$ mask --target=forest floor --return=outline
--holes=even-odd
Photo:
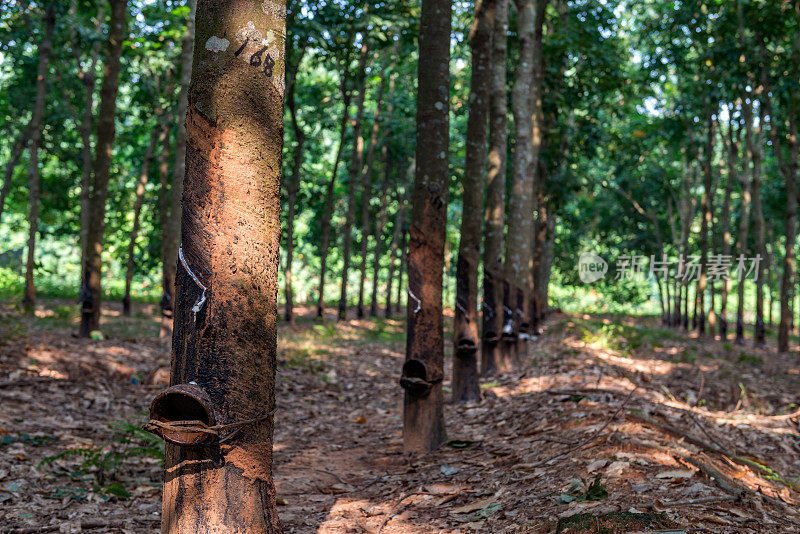
[[[435,453],[412,456],[402,454],[401,424],[402,392],[396,380],[405,354],[403,324],[400,320],[355,320],[320,324],[303,317],[295,328],[280,327],[274,471],[281,519],[286,533],[337,533],[686,532],[784,532],[800,530],[800,430],[797,419],[800,387],[800,361],[795,354],[779,356],[773,348],[761,349],[708,340],[660,327],[656,319],[554,315],[530,347],[518,372],[482,379],[482,403],[445,406],[448,443]],[[0,532],[158,532],[161,492],[161,443],[139,429],[152,397],[165,386],[169,354],[157,337],[157,308],[141,304],[128,319],[113,304],[104,316],[106,340],[77,340],[73,303],[47,300],[30,319],[6,302],[0,309]]]

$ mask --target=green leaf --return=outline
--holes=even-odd
[[[103,491],[104,493],[116,496],[125,499],[130,498],[131,495],[125,488],[121,483],[115,483],[106,487]]]

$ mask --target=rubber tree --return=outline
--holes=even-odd
[[[478,324],[478,272],[480,257],[482,218],[478,215],[483,211],[484,189],[487,149],[487,128],[489,115],[490,75],[493,31],[495,12],[495,0],[477,0],[475,4],[475,15],[469,37],[472,54],[472,63],[468,121],[467,125],[465,166],[463,182],[462,213],[456,275],[456,291],[454,333],[454,349],[452,391],[453,401],[464,402],[480,398],[477,355],[479,347]]]
[[[713,179],[712,166],[714,151],[714,132],[711,105],[706,103],[706,142],[704,146],[703,169],[703,191],[701,198],[700,263],[702,267],[697,285],[697,304],[699,309],[696,315],[698,319],[697,324],[698,334],[703,337],[706,333],[707,318],[706,313],[705,292],[708,286],[708,277],[705,267],[708,263],[709,251],[709,229],[712,222],[714,192],[712,183]]]
[[[296,213],[296,201],[299,188],[306,134],[298,118],[296,95],[296,82],[298,70],[306,51],[308,43],[308,39],[302,39],[299,46],[295,50],[287,59],[286,93],[285,100],[290,113],[290,117],[295,143],[293,150],[292,167],[291,175],[286,185],[287,201],[286,237],[285,245],[286,255],[284,271],[285,291],[285,319],[291,324],[295,323],[292,281],[293,277],[292,271],[294,251],[294,221]]]
[[[185,172],[186,142],[186,132],[183,120],[187,113],[188,99],[187,97],[192,68],[195,27],[195,16],[198,0],[188,0],[189,11],[185,30],[182,37],[180,63],[180,88],[178,98],[178,122],[175,140],[175,155],[169,199],[169,207],[165,225],[162,229],[163,237],[162,262],[162,297],[161,301],[162,319],[162,331],[166,334],[170,332],[174,314],[174,292],[177,260],[181,237],[181,202]]]
[[[36,94],[30,124],[29,171],[29,234],[28,238],[24,296],[23,303],[25,307],[31,309],[35,304],[36,297],[34,280],[36,236],[38,232],[40,189],[39,160],[39,150],[41,141],[42,123],[46,101],[49,62],[53,51],[53,36],[55,24],[55,6],[51,3],[44,14],[44,34],[38,48],[39,57],[36,84]]]
[[[404,450],[408,452],[430,451],[439,447],[445,439],[442,386],[444,349],[442,299],[445,235],[448,201],[450,49],[452,10],[451,0],[422,0],[419,43],[418,81],[416,124],[416,167],[414,180],[407,260],[408,287],[406,360],[403,365],[400,384],[405,389],[403,423]]]
[[[127,0],[110,0],[110,17],[107,44],[107,52],[100,94],[100,102],[98,113],[95,154],[88,207],[89,211],[85,258],[82,268],[82,276],[80,293],[81,313],[80,337],[89,337],[90,333],[99,329],[102,305],[102,283],[101,278],[105,223],[106,204],[112,157],[112,149],[116,131],[115,122],[123,40],[126,38]]]
[[[513,370],[518,362],[519,335],[525,318],[523,309],[528,281],[528,274],[532,267],[532,256],[531,237],[533,229],[533,198],[534,192],[532,171],[533,153],[533,123],[530,91],[534,83],[534,70],[533,66],[536,0],[518,0],[517,5],[517,19],[521,62],[517,66],[512,93],[512,112],[514,120],[515,144],[512,166],[512,174],[508,203],[506,248],[505,252],[503,297],[504,305],[504,321],[502,337],[502,360],[497,362],[499,370],[503,372]]]
[[[276,361],[277,304],[280,228],[280,178],[283,126],[285,2],[239,2],[231,0],[199,0],[196,23],[197,38],[188,96],[186,171],[182,205],[182,242],[179,254],[170,388],[155,398],[151,408],[151,423],[167,442],[161,532],[227,532],[276,533],[280,531],[271,466]],[[212,431],[194,434],[175,421],[190,421]]]
[[[128,244],[124,295],[122,300],[123,308],[123,314],[127,316],[131,315],[131,289],[135,266],[135,247],[140,225],[140,220],[141,212],[144,201],[144,194],[148,182],[150,165],[154,155],[155,147],[158,138],[159,128],[153,128],[144,157],[139,178],[135,192],[135,198],[133,210],[133,223]]]
[[[365,40],[361,47],[361,58],[357,77],[358,91],[355,98],[356,114],[352,121],[353,135],[352,157],[350,162],[348,186],[347,207],[344,226],[342,230],[343,239],[342,250],[343,265],[341,273],[340,296],[337,317],[339,321],[346,319],[348,280],[352,249],[352,229],[355,217],[356,199],[355,200],[356,183],[362,169],[364,152],[364,141],[362,133],[363,119],[367,85],[366,74],[367,59],[369,54],[369,45]]]
[[[508,0],[495,0],[495,21],[493,29],[489,77],[490,81],[488,165],[486,179],[486,201],[484,213],[483,294],[481,356],[481,374],[488,374],[496,371],[499,354],[499,343],[503,317],[502,294],[502,262],[505,207],[507,132],[508,124],[507,111],[507,79]]]

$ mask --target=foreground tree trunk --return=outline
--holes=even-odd
[[[280,231],[280,178],[283,119],[285,4],[272,1],[266,15],[259,3],[210,0],[200,0],[197,15],[197,47],[188,98],[186,174],[182,208],[183,243],[180,248],[171,380],[172,387],[155,399],[150,417],[165,424],[179,420],[199,420],[208,426],[223,425],[201,446],[175,444],[187,432],[160,431],[163,436],[174,441],[167,444],[161,532],[199,533],[224,532],[273,533],[280,532],[271,467],[276,358],[277,302]]]
[[[481,374],[492,374],[497,368],[497,361],[501,357],[499,340],[503,325],[502,286],[502,269],[503,237],[505,209],[506,167],[507,139],[508,133],[506,72],[507,73],[508,0],[496,0],[495,21],[493,29],[489,76],[490,82],[489,138],[486,201],[484,215],[485,228],[484,233],[484,253],[481,361]]]
[[[495,0],[477,0],[475,6],[475,16],[470,36],[472,55],[472,64],[468,119],[466,137],[466,155],[463,188],[462,214],[456,276],[456,291],[454,333],[454,349],[452,391],[453,401],[464,402],[479,399],[481,394],[478,379],[478,308],[477,301],[482,219],[477,214],[481,213],[483,205],[487,147],[487,125],[488,121],[492,33],[495,14]]]
[[[89,201],[89,217],[85,261],[82,267],[82,278],[80,295],[81,307],[80,337],[89,337],[91,332],[99,329],[102,303],[102,253],[104,242],[105,214],[113,144],[116,131],[115,126],[115,119],[122,47],[126,32],[127,0],[110,0],[111,13],[107,43],[107,54],[100,96],[101,100],[98,111],[97,136],[91,193]]]
[[[52,44],[55,22],[55,7],[51,4],[48,8],[44,17],[45,30],[43,39],[38,48],[39,58],[38,64],[36,96],[30,123],[29,182],[29,233],[27,247],[27,256],[25,282],[25,289],[23,301],[24,306],[31,310],[35,304],[36,296],[34,280],[35,260],[35,246],[38,229],[40,187],[39,164],[39,151],[44,110],[46,101],[48,70],[50,58],[53,50]]]
[[[131,311],[131,301],[130,294],[135,265],[134,254],[136,241],[140,225],[140,216],[144,198],[144,194],[148,179],[150,165],[155,149],[155,145],[158,138],[158,128],[155,128],[151,134],[151,137],[145,153],[139,180],[137,184],[133,213],[133,224],[130,236],[127,254],[127,260],[125,282],[125,290],[122,302],[123,306],[123,314],[130,317]]]
[[[289,109],[292,127],[294,133],[295,145],[293,152],[292,173],[287,186],[287,195],[286,248],[286,261],[284,270],[285,288],[285,319],[294,326],[295,320],[293,309],[292,269],[294,244],[294,221],[296,210],[296,200],[299,187],[303,158],[303,153],[306,135],[298,120],[297,111],[297,103],[295,99],[296,78],[299,67],[305,54],[307,41],[304,41],[300,47],[297,57],[288,67],[286,89],[286,104]]]
[[[341,274],[340,298],[338,306],[338,321],[346,319],[348,281],[352,247],[352,229],[355,217],[355,188],[356,182],[362,170],[364,147],[364,142],[362,134],[363,117],[366,92],[366,77],[365,72],[369,50],[368,45],[364,43],[361,50],[361,57],[357,79],[360,85],[355,104],[357,109],[356,116],[353,121],[353,151],[349,173],[347,207],[345,223],[343,230],[343,244],[342,248],[343,266]]]
[[[408,325],[406,355],[400,382],[405,391],[403,428],[404,450],[408,452],[430,451],[439,447],[445,439],[442,384],[444,351],[442,299],[445,235],[448,197],[450,50],[451,28],[451,0],[422,0],[419,46],[416,151],[416,168],[413,192],[408,261]]]
[[[184,34],[182,40],[180,90],[178,98],[178,122],[176,135],[172,185],[170,191],[168,215],[166,221],[166,226],[162,228],[164,245],[163,250],[162,281],[162,332],[168,335],[171,331],[174,313],[174,295],[178,253],[181,240],[181,223],[180,218],[186,155],[186,132],[184,121],[187,113],[189,84],[191,79],[197,0],[189,0],[188,5],[190,9]]]

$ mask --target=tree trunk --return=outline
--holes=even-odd
[[[102,39],[96,39],[92,47],[92,53],[88,68],[83,69],[83,61],[78,44],[77,32],[75,26],[70,23],[69,27],[72,52],[75,58],[78,72],[78,76],[84,87],[84,101],[81,122],[79,127],[82,143],[82,168],[80,197],[80,239],[81,265],[84,265],[86,258],[86,247],[89,229],[89,200],[91,191],[92,165],[92,145],[91,140],[94,118],[94,94],[96,86],[96,71]],[[105,19],[104,12],[105,4],[99,3],[95,27],[95,31],[99,36]],[[74,18],[76,14],[77,4],[76,0],[72,0],[70,7],[70,16]]]
[[[380,261],[383,251],[383,235],[388,216],[387,206],[392,166],[392,159],[388,137],[387,137],[382,148],[382,157],[384,161],[384,177],[381,189],[379,216],[376,224],[375,239],[375,247],[373,253],[373,262],[372,289],[370,307],[370,317],[378,317],[378,289],[380,269]],[[390,118],[392,115],[392,107],[390,103],[387,109]],[[393,88],[394,82],[394,78],[390,83],[390,88]],[[391,288],[390,282],[386,288]],[[390,262],[392,261],[392,257],[390,253]],[[387,136],[391,135],[387,131]]]
[[[421,21],[419,39],[416,151],[416,168],[413,192],[408,260],[408,323],[406,359],[402,369],[401,387],[405,388],[403,430],[405,452],[431,451],[439,447],[445,439],[442,389],[444,348],[442,302],[442,290],[448,197],[450,52],[451,28],[451,0],[422,0]]]
[[[737,253],[740,259],[746,255],[750,222],[751,189],[747,174],[750,161],[750,150],[746,149],[743,164],[744,171],[739,175],[739,179],[741,187],[741,209],[739,225],[737,235]],[[744,312],[745,276],[738,276],[737,285],[737,310],[735,344],[740,345],[744,344]],[[742,106],[745,117],[744,134],[746,147],[752,146],[752,108],[744,101]]]
[[[163,238],[168,223],[169,197],[169,159],[171,147],[170,122],[168,114],[159,131],[158,144],[161,150],[157,159],[160,186],[159,207],[159,220],[162,231],[161,255],[162,263],[162,296],[160,304],[161,312],[161,324],[159,338],[163,341],[170,343],[172,338],[172,329],[173,313],[171,293],[167,293],[167,288],[174,287],[174,280],[168,284],[168,274],[165,260],[167,243]],[[166,91],[167,95],[171,92],[171,88],[168,83]]]
[[[402,259],[405,252],[405,234],[404,226],[407,207],[407,198],[410,185],[413,181],[416,165],[413,157],[406,171],[406,178],[403,195],[399,200],[398,210],[395,216],[394,229],[392,241],[390,246],[388,279],[387,282],[387,300],[385,310],[385,317],[388,318],[392,316],[394,310],[399,311],[400,289],[400,285],[403,271],[402,264]],[[392,299],[395,268],[398,263],[400,263],[400,267],[397,274],[398,284],[396,301]]]
[[[359,291],[357,310],[357,318],[364,318],[364,292],[366,280],[366,269],[369,237],[371,233],[370,216],[371,184],[375,150],[377,144],[380,127],[381,110],[386,80],[385,76],[381,76],[378,95],[376,102],[376,109],[372,126],[370,140],[367,151],[366,163],[361,173],[361,187],[362,191],[361,208],[361,222],[362,228]]]
[[[115,120],[122,48],[123,41],[126,35],[127,0],[109,0],[111,11],[107,43],[107,53],[100,95],[101,100],[98,111],[97,136],[91,193],[89,201],[89,215],[85,262],[82,267],[80,337],[89,337],[91,332],[99,329],[102,303],[102,283],[101,278],[104,237],[106,203],[114,138],[116,133]]]
[[[709,248],[709,229],[712,221],[713,207],[713,182],[712,165],[714,145],[714,132],[711,106],[706,102],[706,133],[707,137],[704,149],[703,174],[704,189],[701,199],[701,209],[702,213],[700,243],[701,249],[700,259],[701,269],[700,276],[697,284],[696,311],[698,334],[703,337],[706,333],[706,316],[705,293],[708,281],[706,268],[708,264]]]
[[[287,186],[287,209],[286,232],[286,261],[284,270],[285,286],[285,318],[290,324],[295,325],[295,318],[293,310],[292,268],[294,244],[294,222],[296,211],[296,203],[299,186],[303,160],[303,152],[306,135],[298,120],[295,93],[297,73],[306,51],[307,41],[303,41],[296,59],[288,67],[286,87],[286,104],[289,109],[292,127],[294,132],[295,146],[293,152],[292,173]]]
[[[500,355],[500,337],[503,325],[502,262],[505,204],[507,139],[508,133],[506,73],[507,69],[508,0],[495,0],[496,4],[490,63],[489,141],[487,179],[487,195],[484,216],[485,225],[484,236],[484,258],[481,374],[489,374],[495,372]]]
[[[23,152],[30,140],[30,123],[23,128],[12,150],[10,156],[5,168],[2,187],[0,190],[0,220],[1,222],[5,201],[11,189],[14,171],[18,164]]]
[[[333,172],[330,179],[327,184],[325,202],[321,224],[320,265],[319,294],[317,308],[317,317],[324,319],[324,293],[327,262],[329,247],[331,222],[333,209],[334,197],[334,188],[342,154],[349,116],[350,96],[349,92],[346,88],[346,82],[342,81],[343,113],[340,125],[340,135]]]
[[[342,249],[343,267],[341,274],[341,290],[337,316],[340,321],[346,319],[348,281],[352,247],[352,229],[355,217],[355,188],[356,182],[362,170],[364,147],[364,142],[362,134],[363,117],[366,91],[366,78],[365,73],[369,49],[367,42],[362,45],[357,79],[359,84],[359,90],[356,96],[356,116],[353,121],[353,152],[349,172],[347,207],[345,223],[343,230],[343,245]]]
[[[531,103],[536,97],[531,98],[529,93],[534,86],[534,69],[532,59],[535,53],[535,38],[537,22],[535,12],[536,0],[521,0],[517,2],[518,10],[517,18],[521,62],[517,68],[512,95],[512,106],[516,143],[514,152],[508,214],[508,225],[504,269],[504,317],[502,355],[497,368],[502,372],[508,372],[516,367],[520,333],[526,333],[522,327],[528,321],[522,308],[525,304],[532,253],[531,247],[533,198],[534,192],[533,178],[531,174],[533,159],[533,126]]]
[[[39,164],[39,151],[43,118],[47,92],[47,83],[49,63],[53,48],[52,44],[55,22],[55,10],[52,3],[48,8],[44,17],[45,30],[43,39],[38,48],[39,57],[36,87],[36,96],[30,122],[29,187],[29,233],[27,245],[27,256],[25,280],[25,288],[23,304],[31,312],[36,300],[36,295],[34,279],[35,261],[35,246],[38,229],[40,187]]]
[[[162,298],[162,331],[171,332],[174,311],[175,280],[179,248],[181,241],[181,223],[180,219],[186,156],[186,130],[184,122],[187,114],[189,85],[191,78],[195,29],[195,17],[197,0],[188,0],[189,11],[186,28],[182,40],[180,67],[181,68],[180,89],[178,99],[178,121],[176,134],[172,184],[170,191],[168,215],[166,221],[166,227],[162,228],[163,235]]]
[[[753,225],[755,254],[761,258],[759,264],[759,272],[755,273],[756,281],[756,303],[754,333],[754,346],[760,348],[765,346],[764,300],[764,284],[763,267],[766,256],[765,235],[765,226],[761,196],[761,183],[763,152],[763,125],[765,118],[762,104],[758,125],[754,127],[754,137],[751,149],[752,173],[752,181]]]
[[[474,20],[470,36],[472,63],[467,131],[459,248],[456,270],[456,297],[455,304],[452,397],[455,402],[465,402],[480,399],[477,356],[478,348],[478,308],[477,301],[482,221],[476,214],[481,213],[483,206],[487,148],[487,126],[489,115],[490,75],[493,30],[495,14],[495,0],[476,0]]]
[[[402,298],[403,294],[403,283],[408,284],[408,279],[407,274],[404,276],[407,271],[407,266],[409,247],[408,243],[409,237],[409,230],[405,228],[401,232],[401,237],[399,254],[400,266],[397,279],[398,279],[395,306],[395,312],[399,313],[402,307],[408,303],[408,298],[406,295],[405,304]]]
[[[728,136],[730,143],[725,143],[725,135],[720,127],[720,135],[728,157],[726,157],[728,172],[724,196],[723,206],[720,223],[722,236],[722,255],[728,258],[731,254],[731,240],[732,236],[730,227],[731,223],[731,197],[736,174],[735,171],[735,160],[731,158],[735,156],[732,131],[732,126],[729,126]],[[720,298],[719,327],[720,340],[724,342],[727,340],[728,325],[727,318],[727,307],[728,295],[731,288],[731,281],[729,277],[723,277]]]
[[[154,400],[150,417],[166,421],[199,419],[208,424],[229,425],[202,446],[167,444],[161,532],[227,532],[274,533],[280,532],[271,467],[276,358],[278,272],[280,236],[280,177],[283,123],[285,3],[273,0],[267,15],[259,3],[210,0],[200,0],[197,11],[197,43],[213,43],[196,48],[188,96],[186,172],[182,206],[182,244],[179,252],[171,388]],[[231,40],[229,46],[220,46],[220,34]]]
[[[135,264],[134,254],[136,241],[140,225],[140,216],[144,198],[144,194],[148,179],[150,165],[155,149],[155,145],[158,138],[158,128],[155,128],[151,134],[150,140],[143,161],[140,176],[136,190],[136,195],[133,212],[133,226],[131,231],[128,249],[128,255],[125,280],[125,290],[122,302],[123,306],[123,314],[130,317],[131,311],[131,301],[130,296]]]

